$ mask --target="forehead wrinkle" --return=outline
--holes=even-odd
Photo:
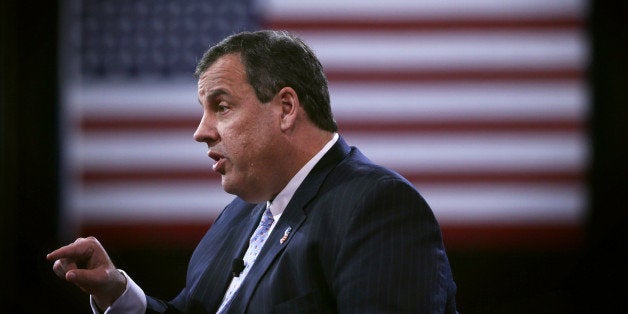
[[[208,93],[207,94],[204,98],[205,101],[210,102],[218,97],[222,95],[228,95],[228,92],[225,90],[221,88],[217,88],[219,89],[212,90]],[[202,98],[197,98],[197,100],[202,107],[203,105],[203,101],[200,99]]]
[[[221,88],[216,88],[218,89],[210,90],[210,92],[205,96],[206,100],[211,100],[216,98],[222,95],[228,95],[229,93],[225,90]]]
[[[247,79],[246,72],[238,54],[229,54],[220,58],[205,71],[201,76],[199,80],[199,102],[210,101],[220,96],[225,95],[228,97],[236,97],[240,93],[239,88],[249,84]]]
[[[210,77],[211,73],[207,70],[199,80],[198,85],[199,93],[199,97],[200,97],[203,96],[204,100],[209,100],[224,94],[228,94],[227,90],[223,87],[219,85],[225,85],[225,81],[229,81],[228,78],[222,76],[214,77]],[[203,101],[199,98],[199,102]]]

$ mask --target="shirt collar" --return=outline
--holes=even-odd
[[[334,133],[332,139],[315,155],[297,172],[280,193],[276,196],[272,202],[268,201],[267,204],[276,221],[283,212],[296,191],[301,184],[314,167],[331,148],[337,141],[339,137],[338,133]]]

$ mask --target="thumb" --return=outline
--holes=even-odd
[[[123,294],[126,288],[127,281],[125,276],[115,268],[98,268],[94,269],[76,269],[66,272],[66,280],[73,283],[85,292],[94,296],[94,299],[100,308],[106,308],[109,306],[118,298]]]
[[[92,288],[102,284],[106,279],[106,275],[105,271],[98,269],[81,269],[80,268],[69,270],[66,274],[66,280],[73,283],[81,288],[87,292],[92,292]]]

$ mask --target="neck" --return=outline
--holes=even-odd
[[[316,130],[302,135],[302,136],[290,138],[283,150],[281,161],[281,178],[277,178],[280,187],[273,194],[271,199],[275,198],[277,194],[281,191],[303,166],[315,156],[333,137],[333,133],[332,132],[316,129]]]
[[[317,129],[317,132],[311,132],[306,140],[301,140],[295,143],[294,148],[295,146],[294,153],[299,157],[294,159],[299,161],[299,165],[295,172],[301,168],[329,142],[333,137],[333,133],[326,131]]]

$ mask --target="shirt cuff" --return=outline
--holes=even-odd
[[[118,269],[126,278],[126,288],[122,295],[109,307],[105,310],[103,314],[116,314],[118,313],[141,314],[145,313],[147,306],[146,296],[143,290],[122,270]],[[101,313],[95,303],[92,296],[90,294],[90,305],[94,314],[99,314]]]

